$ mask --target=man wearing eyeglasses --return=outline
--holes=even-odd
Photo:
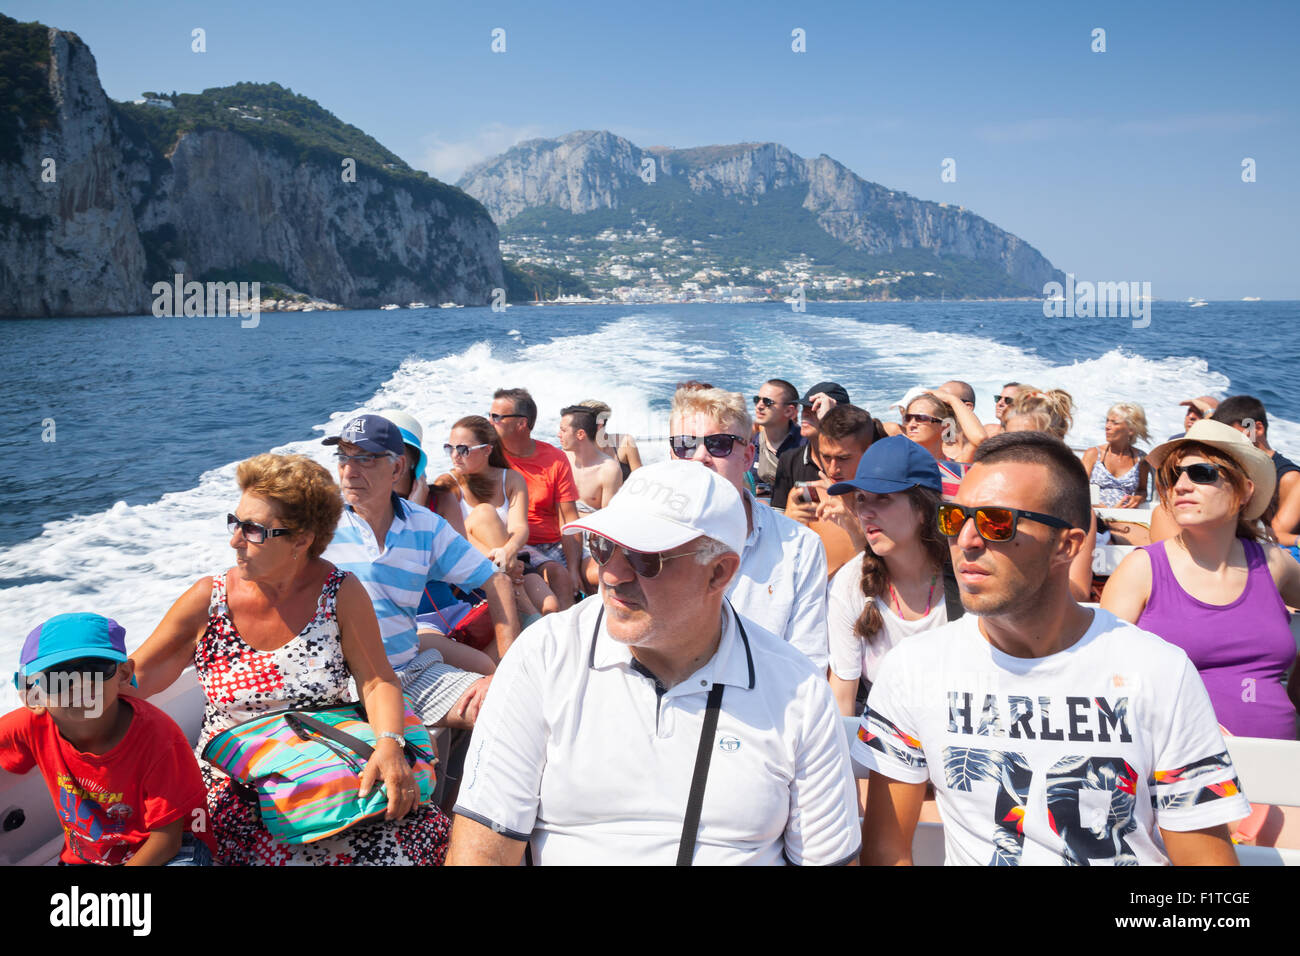
[[[850,403],[849,395],[842,386],[834,382],[820,382],[811,387],[803,398],[799,399],[801,446],[783,452],[780,456],[772,488],[771,507],[778,511],[785,511],[793,502],[808,505],[804,520],[810,520],[817,504],[803,489],[807,483],[818,481],[821,477],[818,463],[812,459],[812,443],[818,431],[821,418],[837,405]],[[796,502],[790,501],[793,492]]]
[[[521,553],[543,577],[555,595],[561,611],[572,606],[575,593],[583,590],[580,541],[560,535],[560,525],[578,518],[576,502],[581,498],[568,459],[562,451],[547,443],[533,439],[531,434],[537,420],[537,406],[526,389],[497,389],[488,416],[496,430],[510,468],[521,474],[527,484],[529,539]]]
[[[407,465],[403,437],[397,426],[379,415],[363,414],[350,420],[339,436],[323,439],[323,444],[337,446],[340,484],[346,503],[336,531],[323,556],[340,569],[354,574],[364,586],[374,606],[386,655],[402,683],[403,691],[425,723],[464,729],[472,726],[491,679],[446,664],[437,650],[421,647],[416,617],[421,597],[428,582],[448,582],[468,591],[480,588],[485,592],[496,635],[498,654],[503,655],[520,631],[511,582],[436,514],[399,497],[394,490]]]
[[[946,862],[973,865],[1236,864],[1226,824],[1249,814],[1203,684],[1184,651],[1099,609],[1083,608],[1070,597],[1069,567],[1087,532],[1090,506],[1087,473],[1064,443],[1041,432],[998,434],[980,445],[955,501],[939,507],[938,528],[948,539],[966,616],[941,628],[911,637],[885,656],[853,747],[854,758],[872,770],[864,828],[864,864],[910,864],[911,847],[928,780],[933,783],[944,828]]]
[[[697,462],[721,475],[741,494],[747,525],[740,567],[728,594],[738,610],[801,650],[823,674],[830,660],[826,613],[827,562],[821,540],[809,529],[763,505],[745,487],[744,477],[752,462],[755,447],[749,442],[750,420],[742,395],[715,388],[699,389],[679,388],[674,396],[670,420],[670,452],[676,458]]]
[[[710,470],[677,460],[647,465],[632,474],[607,507],[563,528],[567,535],[587,530],[600,572],[600,593],[567,611],[544,617],[502,663],[466,756],[467,776],[457,801],[447,864],[518,864],[529,844],[534,864],[837,864],[853,862],[859,845],[856,801],[847,747],[826,679],[800,654],[725,600],[746,534],[745,511],[733,484]]]
[[[751,469],[755,481],[756,493],[761,497],[769,496],[777,468],[780,455],[791,449],[801,447],[806,441],[797,422],[799,409],[797,389],[789,382],[778,379],[766,381],[753,398],[753,422],[759,427],[752,438],[755,448],[754,463]]]

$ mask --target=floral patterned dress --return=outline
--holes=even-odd
[[[445,856],[450,822],[437,807],[426,804],[400,821],[361,824],[318,842],[294,846],[275,840],[261,822],[258,808],[242,799],[227,776],[201,759],[202,750],[214,735],[265,712],[328,706],[352,701],[336,611],[336,596],[346,573],[336,569],[329,574],[318,600],[316,615],[303,631],[281,648],[265,652],[249,646],[236,631],[227,606],[225,573],[214,576],[207,628],[195,648],[195,666],[207,700],[197,749],[217,850],[217,861],[224,865],[441,865]]]

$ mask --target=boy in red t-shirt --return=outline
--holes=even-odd
[[[0,768],[19,774],[40,767],[66,835],[60,863],[114,865],[211,865],[204,787],[194,755],[179,726],[161,710],[141,699],[119,697],[120,688],[132,681],[133,662],[125,654],[124,629],[115,622],[94,613],[56,615],[30,633],[24,643],[15,680],[28,705],[0,718]]]

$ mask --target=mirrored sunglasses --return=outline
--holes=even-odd
[[[938,529],[945,537],[954,538],[960,534],[967,521],[974,518],[978,532],[985,541],[1004,542],[1016,537],[1018,519],[1024,518],[1053,527],[1068,529],[1072,527],[1068,522],[1054,516],[1020,509],[992,506],[970,508],[948,503],[939,504],[937,519]]]

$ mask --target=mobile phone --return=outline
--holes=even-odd
[[[819,489],[811,482],[801,481],[795,483],[797,488],[803,489],[803,499],[809,503],[819,503]]]

